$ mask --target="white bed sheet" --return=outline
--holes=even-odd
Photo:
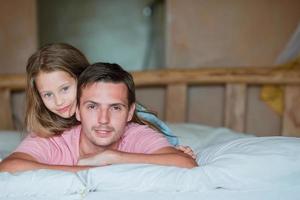
[[[259,190],[239,191],[235,191],[220,189],[210,191],[196,192],[174,192],[170,193],[162,192],[118,192],[93,192],[89,193],[85,196],[84,200],[97,200],[101,199],[110,200],[120,200],[120,198],[128,200],[190,200],[299,200],[300,192],[300,186],[295,186],[297,187],[284,188],[276,190]]]
[[[199,199],[211,200],[228,199],[250,200],[257,199],[271,200],[277,199],[292,200],[300,199],[300,139],[279,137],[265,138],[259,138],[234,132],[223,128],[214,128],[192,124],[169,124],[178,137],[181,144],[191,146],[198,154],[198,161],[201,166],[192,170],[168,167],[145,165],[119,165],[93,169],[75,174],[61,174],[52,170],[49,175],[46,170],[16,174],[12,175],[0,173],[0,199],[27,199],[67,199],[82,199],[86,200],[107,199],[118,199],[131,200],[140,199],[149,200],[170,199],[174,200]],[[16,139],[12,144],[16,145],[20,139]]]
[[[210,191],[196,192],[175,192],[171,193],[161,192],[127,192],[123,191],[119,192],[91,192],[83,194],[79,194],[56,196],[34,196],[12,197],[6,197],[0,198],[0,200],[100,200],[118,200],[122,199],[127,200],[188,200],[299,200],[300,192],[300,186],[293,186],[295,187],[284,188],[276,190],[260,190],[252,191],[254,190],[244,191],[235,191],[220,189]]]

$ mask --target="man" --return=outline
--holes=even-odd
[[[144,163],[164,165],[170,165],[190,168],[198,165],[193,158],[176,149],[169,144],[164,136],[146,126],[137,124],[131,122],[135,108],[135,88],[132,76],[118,65],[105,63],[97,63],[88,67],[80,76],[78,82],[76,118],[81,121],[81,125],[64,132],[63,134],[49,138],[40,138],[36,136],[30,136],[26,138],[13,154],[12,154],[0,164],[0,170],[12,172],[36,169],[53,169],[69,171],[76,171],[89,168],[93,166],[101,166],[120,163]]]

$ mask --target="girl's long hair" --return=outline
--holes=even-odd
[[[42,100],[37,89],[35,79],[40,72],[46,72],[63,71],[67,73],[77,81],[77,78],[81,73],[89,64],[89,63],[85,56],[77,49],[69,44],[61,43],[55,43],[53,44],[48,44],[44,46],[32,55],[28,60],[26,68],[27,76],[26,99],[26,106],[25,123],[28,130],[40,136],[46,137],[62,133],[64,131],[79,123],[76,119],[75,115],[69,118],[63,118],[59,116],[47,109]]]

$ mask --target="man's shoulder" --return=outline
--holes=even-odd
[[[131,122],[130,122],[126,125],[125,132],[137,132],[144,131],[148,132],[149,131],[154,132],[158,132],[156,131],[148,126],[149,125],[142,125],[137,123]]]
[[[77,125],[79,126],[75,126],[70,129],[69,129],[65,131],[59,136],[61,139],[68,140],[72,140],[76,139],[75,140],[80,137],[81,127],[81,125]]]
[[[80,135],[81,126],[79,125],[74,127],[73,127],[70,129],[64,131],[63,133],[48,137],[40,137],[33,134],[30,134],[29,137],[26,137],[29,139],[45,143],[53,144],[51,143],[59,143],[67,141],[72,141],[77,139]]]
[[[73,165],[77,163],[77,159],[79,154],[79,150],[78,150],[80,134],[81,126],[77,126],[65,131],[61,134],[49,137],[42,137],[30,135],[23,141],[15,151],[16,152],[23,152],[28,154],[35,158],[40,162],[48,164],[69,165]]]
[[[67,135],[71,135],[80,133],[81,129],[81,125],[76,125],[78,126],[75,126],[69,129],[64,131],[61,135],[63,136]]]
[[[119,148],[119,150],[128,152],[141,153],[150,153],[158,149],[169,145],[165,137],[157,131],[153,129],[146,125],[142,125],[134,123],[129,123],[126,127],[125,133],[123,135],[120,141]]]
[[[159,132],[151,128],[147,125],[142,125],[137,123],[131,122],[129,123],[128,123],[125,129],[124,135],[122,136],[127,137],[144,137],[154,135],[162,135]]]

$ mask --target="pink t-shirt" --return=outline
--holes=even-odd
[[[69,130],[58,136],[48,138],[44,138],[38,137],[33,134],[29,134],[21,143],[14,152],[20,152],[28,154],[35,158],[39,162],[47,164],[58,165],[76,165],[78,161],[79,157],[79,145],[81,126],[79,125]],[[134,153],[142,153],[149,154],[161,148],[171,146],[167,140],[163,135],[152,129],[147,126],[141,125],[134,123],[130,123],[126,128],[125,132],[121,138],[117,150],[125,152]]]

